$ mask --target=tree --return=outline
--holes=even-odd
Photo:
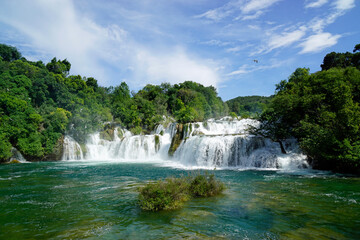
[[[289,77],[288,81],[282,81],[281,86],[268,107],[260,117],[261,127],[254,132],[276,141],[280,142],[289,137],[294,137],[298,139],[301,149],[305,152],[315,168],[327,169],[344,172],[355,172],[360,170],[360,157],[359,153],[360,145],[360,109],[359,105],[360,71],[352,67],[345,68],[333,68],[312,74],[309,74],[308,69],[298,69]]]
[[[353,51],[354,53],[358,51],[360,51],[360,44],[356,44]]]
[[[0,57],[5,61],[12,61],[17,60],[21,58],[21,54],[15,47],[3,44],[0,44]]]
[[[62,60],[57,60],[55,56],[51,61],[51,62],[46,65],[47,70],[56,74],[62,74],[63,76],[67,76],[69,73],[71,66],[70,62],[67,61],[67,59]]]

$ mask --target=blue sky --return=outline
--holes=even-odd
[[[106,0],[0,0],[0,42],[16,46],[27,59],[48,62],[55,56],[61,59],[67,58],[72,64],[71,74],[95,77],[102,86],[115,86],[125,81],[135,92],[147,84],[159,84],[163,82],[177,83],[189,80],[217,87],[220,96],[225,100],[239,96],[256,95],[268,96],[274,93],[275,84],[286,78],[298,67],[308,67],[312,73],[320,70],[320,65],[326,53],[352,51],[355,44],[360,43],[360,11],[359,2],[354,0],[170,0]]]

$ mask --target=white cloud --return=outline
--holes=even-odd
[[[135,61],[135,68],[138,72],[137,77],[144,85],[144,76],[146,77],[147,81],[158,84],[163,82],[178,83],[188,80],[197,82],[207,86],[211,85],[216,87],[220,81],[218,74],[212,64],[206,61],[192,58],[181,48],[177,48],[169,54],[150,53],[148,50],[138,50]]]
[[[251,0],[246,3],[246,4],[241,7],[242,12],[246,14],[252,12],[256,12],[260,10],[268,8],[274,4],[275,3],[280,1],[282,0]]]
[[[264,10],[270,7],[276,3],[283,0],[235,0],[227,3],[220,7],[206,11],[205,13],[195,16],[197,18],[206,18],[215,21],[219,21],[234,14],[239,15],[234,20],[247,20],[256,19],[264,13]]]
[[[319,33],[308,37],[304,42],[300,44],[300,48],[301,46],[303,48],[300,53],[302,54],[307,53],[312,53],[321,51],[326,48],[330,47],[336,44],[341,36],[342,35],[333,35],[329,33]]]
[[[47,1],[43,0],[31,1],[22,1],[14,0],[12,1],[5,1],[1,3],[0,18],[1,21],[13,27],[28,38],[29,43],[36,49],[47,52],[49,57],[67,58],[72,64],[72,72],[85,75],[91,73],[96,77],[103,80],[107,78],[104,69],[99,66],[97,61],[100,60],[102,54],[101,49],[107,45],[106,41],[119,41],[124,31],[113,26],[106,28],[100,27],[90,20],[77,15],[73,3],[68,0],[61,0]]]
[[[340,10],[341,11],[348,10],[355,7],[355,0],[336,0],[334,4],[335,4],[336,9]]]
[[[219,21],[228,16],[231,14],[232,10],[228,10],[226,6],[219,8],[210,10],[202,14],[195,16],[195,18],[207,18],[214,21]]]
[[[145,46],[133,40],[131,34],[118,25],[114,24],[106,26],[101,26],[77,11],[71,0],[55,0],[51,1],[43,0],[24,1],[13,0],[0,2],[0,21],[16,29],[28,39],[32,49],[48,53],[48,58],[55,56],[62,59],[67,58],[72,64],[71,73],[96,77],[101,85],[114,85],[119,83],[124,77],[128,79],[128,84],[134,87],[138,87],[147,83],[160,83],[164,81],[178,83],[187,80],[192,80],[207,85],[217,86],[220,79],[216,70],[217,65],[206,60],[196,57],[192,57],[184,50],[170,50],[166,52],[162,49],[163,54],[159,54],[160,50],[151,45]],[[126,77],[121,73],[127,73]]]
[[[309,28],[313,30],[314,32],[319,33],[323,32],[323,31],[326,26],[331,24],[335,22],[337,18],[343,15],[349,10],[354,7],[355,7],[354,0],[336,0],[333,4],[334,8],[333,11],[326,16],[321,18],[317,17],[309,21]]]
[[[315,8],[320,7],[324,5],[329,1],[327,0],[317,0],[306,4],[305,8]]]
[[[288,46],[297,41],[301,40],[301,38],[305,35],[306,31],[306,28],[304,27],[300,27],[300,29],[291,32],[287,32],[280,34],[282,35],[273,35],[269,40],[267,52],[271,51],[277,48]]]
[[[263,14],[263,11],[257,11],[257,12],[251,15],[247,15],[242,17],[241,19],[244,20],[251,20],[255,19],[259,17]],[[240,19],[239,18],[239,17],[235,19],[236,20]]]

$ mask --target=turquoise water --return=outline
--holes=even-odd
[[[360,178],[339,176],[322,173],[314,173],[292,174],[273,171],[254,171],[220,170],[214,171],[216,176],[227,184],[228,188],[222,196],[217,197],[192,200],[185,205],[183,209],[169,212],[164,211],[155,213],[141,211],[137,204],[137,188],[149,180],[190,174],[191,171],[158,166],[154,164],[132,163],[51,162],[7,165],[0,165],[0,239],[215,239],[360,239]]]

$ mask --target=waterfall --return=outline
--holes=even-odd
[[[63,144],[64,150],[62,160],[80,160],[84,159],[83,152],[80,145],[72,138],[69,136],[65,136],[64,141],[64,146]]]
[[[91,135],[86,145],[88,150],[87,152],[86,159],[91,160],[98,160],[102,159],[107,160],[136,159],[162,158],[166,157],[167,151],[170,145],[172,131],[171,127],[166,129],[162,127],[157,127],[156,134],[146,135],[132,135],[129,131],[118,128],[115,128],[114,133],[114,141],[108,141],[100,138],[100,134],[96,133]],[[119,131],[122,131],[121,137],[119,137]]]
[[[179,126],[174,122],[165,127],[159,124],[150,135],[134,135],[127,130],[116,127],[113,132],[113,140],[103,140],[100,133],[95,133],[90,136],[86,143],[86,153],[84,157],[80,145],[74,141],[71,137],[67,136],[64,141],[64,160],[72,159],[99,160],[134,160],[146,161],[154,159],[170,160],[172,162],[182,166],[215,168],[213,167],[226,168],[230,167],[241,168],[288,169],[288,170],[308,167],[306,157],[300,153],[297,142],[292,138],[284,142],[284,146],[288,154],[282,154],[279,143],[260,137],[250,135],[247,130],[250,126],[257,127],[259,122],[251,119],[233,120],[226,118],[217,120],[211,119],[205,122],[192,123]],[[177,138],[173,152],[172,157],[169,157],[169,150],[173,140]]]
[[[26,160],[23,156],[16,148],[12,147],[11,150],[12,155],[9,160],[10,162],[14,160],[18,160],[20,162],[26,162]]]
[[[246,135],[240,135],[234,136],[230,135],[224,136],[213,136],[195,136],[188,139],[177,149],[174,158],[180,163],[186,166],[220,167],[225,168],[229,167],[248,168],[281,168],[285,167],[290,168],[301,168],[307,165],[305,156],[297,152],[297,148],[295,148],[291,145],[286,149],[291,153],[287,154],[282,154],[279,144],[265,138]]]

